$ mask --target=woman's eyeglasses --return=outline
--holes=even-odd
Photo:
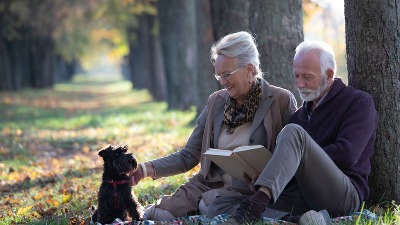
[[[226,79],[226,80],[228,79],[235,73],[240,69],[243,67],[241,67],[229,73],[221,74],[222,75],[217,74],[214,74],[215,78],[219,81],[222,79]]]

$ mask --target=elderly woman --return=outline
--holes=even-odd
[[[199,173],[190,178],[188,182],[182,185],[171,195],[162,197],[157,203],[146,207],[144,218],[152,220],[167,220],[199,212],[204,215],[213,216],[224,211],[209,212],[209,205],[218,197],[253,195],[255,190],[249,185],[251,178],[247,177],[248,182],[241,181],[230,176],[206,158],[203,154],[208,148],[215,148],[232,150],[238,146],[253,145],[262,145],[271,151],[274,149],[277,136],[281,129],[285,126],[296,109],[296,101],[292,93],[287,90],[270,85],[262,77],[260,66],[259,55],[254,38],[247,32],[236,32],[224,37],[211,47],[211,58],[215,66],[215,77],[224,88],[210,95],[207,105],[197,119],[197,123],[185,147],[179,151],[162,158],[143,163],[133,175],[131,180],[135,183],[148,176],[154,179],[186,172],[201,163],[201,167]],[[228,200],[227,206],[231,205]]]

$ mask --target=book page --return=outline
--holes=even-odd
[[[233,152],[229,150],[224,150],[212,151],[208,150],[203,154],[205,154],[207,158],[213,162],[223,170],[231,176],[243,181],[244,181],[243,174],[243,170],[251,176],[252,175],[256,172],[251,166],[246,163],[241,159],[234,156]],[[224,151],[229,151],[229,155],[231,156],[223,155],[227,153]],[[218,152],[222,153],[222,155],[218,155]]]
[[[246,151],[254,149],[267,149],[264,146],[260,145],[253,145],[249,146],[242,146],[238,147],[233,150],[235,152]]]
[[[210,155],[216,155],[225,156],[229,156],[233,154],[233,151],[229,150],[216,149],[210,148],[203,154]]]

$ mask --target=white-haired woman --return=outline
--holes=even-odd
[[[250,33],[242,31],[225,36],[211,47],[211,59],[215,66],[215,77],[224,88],[211,94],[207,104],[197,120],[196,125],[184,148],[179,151],[164,157],[140,164],[141,165],[133,176],[134,183],[138,182],[145,177],[159,178],[186,172],[201,163],[201,167],[199,173],[190,178],[188,182],[180,186],[172,195],[164,196],[155,204],[146,207],[144,218],[154,220],[167,220],[188,215],[192,213],[201,213],[209,216],[224,212],[222,208],[216,212],[209,212],[208,207],[217,197],[234,197],[254,194],[253,188],[249,188],[248,183],[238,180],[228,175],[221,169],[206,158],[203,154],[208,148],[233,149],[240,146],[251,145],[262,145],[273,151],[278,133],[285,126],[296,109],[296,101],[292,93],[287,90],[273,86],[263,79],[260,67],[259,55],[254,38]],[[231,206],[228,200],[226,205]],[[251,178],[247,177],[250,183]]]

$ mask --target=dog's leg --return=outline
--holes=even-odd
[[[143,219],[142,217],[143,213],[141,213],[141,207],[137,201],[136,199],[132,198],[132,196],[130,196],[130,197],[126,199],[125,204],[127,207],[128,213],[132,220],[135,221],[139,221]]]
[[[98,220],[98,210],[96,209],[91,217],[91,221],[96,223]]]

